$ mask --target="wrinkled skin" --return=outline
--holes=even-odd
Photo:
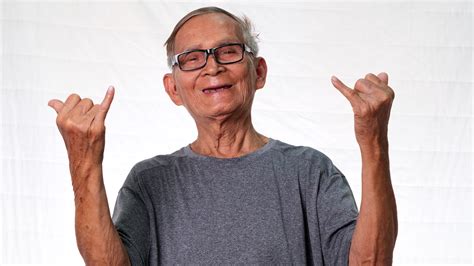
[[[69,160],[70,171],[75,198],[76,214],[75,220],[76,238],[79,250],[87,265],[129,265],[129,259],[111,219],[102,174],[102,164],[105,145],[105,119],[114,97],[114,88],[110,86],[101,104],[94,104],[91,99],[86,98],[82,99],[76,94],[71,94],[64,103],[56,99],[50,100],[48,105],[56,111],[57,115],[56,123],[65,143]]]
[[[267,67],[264,59],[245,56],[243,62],[227,65],[220,65],[210,55],[207,65],[198,71],[184,72],[177,70],[165,75],[163,80],[166,91],[175,104],[185,106],[194,119],[198,130],[198,137],[191,147],[195,152],[210,156],[221,157],[235,157],[247,154],[263,146],[269,139],[254,130],[250,117],[252,103],[256,91],[264,86],[267,72]],[[387,129],[394,92],[388,85],[388,75],[383,72],[377,75],[369,74],[357,81],[354,88],[350,88],[333,76],[332,83],[348,100],[353,108],[355,135],[361,151],[362,163],[362,198],[360,212],[352,240],[349,259],[350,265],[391,265],[397,231],[397,220],[395,200],[390,178]],[[114,89],[110,88],[101,104],[95,104],[89,99],[73,94],[64,102],[54,99],[48,103],[58,114],[56,122],[67,149],[76,207],[76,235],[78,247],[87,265],[129,265],[128,256],[112,223],[103,182],[102,163],[105,144],[105,119],[114,97]],[[176,40],[176,53],[193,48],[209,49],[226,42],[241,42],[241,37],[234,24],[228,17],[216,14],[198,16],[188,21],[178,33]],[[202,89],[223,84],[230,85],[230,88],[210,95],[203,93]]]
[[[98,166],[102,164],[105,141],[105,119],[113,99],[114,91],[110,89],[101,104],[94,104],[91,99],[87,98],[81,99],[79,95],[75,94],[71,94],[64,103],[56,99],[52,100],[48,103],[57,113],[56,123],[65,143],[68,154],[70,165],[70,171],[72,176],[73,188],[78,189],[81,185],[83,180],[77,180],[75,176],[84,164],[89,164]]]
[[[333,76],[331,80],[333,84],[349,101],[353,110],[355,135],[360,148],[362,160],[362,196],[360,212],[352,239],[349,260],[350,265],[391,265],[392,261],[394,248],[398,230],[396,203],[390,177],[388,139],[387,135],[390,112],[395,93],[388,85],[388,75],[382,72],[376,76],[370,73],[356,82],[354,88],[350,88]]]
[[[381,140],[387,136],[387,131],[391,107],[394,97],[394,92],[388,85],[388,75],[383,72],[377,75],[369,73],[363,79],[359,79],[355,84],[353,89],[348,87],[334,76],[331,80],[333,84],[348,100],[353,108],[354,116],[354,121],[355,135],[358,143],[363,146],[368,145],[372,145],[374,141]]]
[[[185,107],[194,119],[198,130],[198,137],[190,146],[195,152],[205,155],[225,158],[242,156],[259,148],[267,142],[268,138],[258,133],[253,127],[251,120],[251,109],[255,93],[265,85],[267,69],[265,60],[260,57],[255,58],[246,52],[242,61],[236,63],[223,65],[217,63],[212,55],[208,57],[207,63],[203,68],[192,71],[181,71],[176,65],[171,73],[166,74],[163,79],[164,86],[171,100],[177,105]],[[227,43],[243,43],[242,35],[234,20],[225,15],[212,13],[194,17],[187,21],[178,32],[176,36],[175,54],[194,49],[208,49]],[[206,94],[203,90],[207,88],[228,85],[227,89],[220,91]]]

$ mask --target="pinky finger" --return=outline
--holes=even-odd
[[[336,77],[332,75],[331,80],[331,81],[334,87],[338,90],[350,101],[352,101],[354,97],[354,91],[343,83],[343,82]]]
[[[100,107],[98,112],[95,118],[95,120],[98,120],[104,123],[107,113],[110,107],[114,97],[115,91],[114,87],[112,86],[110,86],[107,91],[105,96],[102,102],[99,106]]]

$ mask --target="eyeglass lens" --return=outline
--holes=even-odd
[[[214,49],[214,56],[216,61],[221,64],[228,64],[237,62],[243,59],[243,47],[239,44],[231,44]],[[178,56],[178,62],[182,70],[192,70],[197,69],[202,67],[206,64],[207,54],[206,50],[198,50],[185,53]]]

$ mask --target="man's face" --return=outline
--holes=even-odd
[[[222,65],[217,63],[213,55],[209,56],[206,66],[200,69],[191,71],[182,71],[176,65],[172,73],[164,75],[164,83],[166,90],[175,104],[184,105],[197,122],[206,118],[225,119],[231,115],[239,116],[250,112],[255,90],[264,86],[266,74],[266,66],[263,58],[256,59],[254,63],[251,62],[252,58],[246,53],[243,60],[232,64]],[[216,47],[223,44],[243,42],[241,34],[234,20],[222,14],[211,13],[194,17],[185,23],[177,33],[175,41],[175,54],[195,49],[207,49]]]

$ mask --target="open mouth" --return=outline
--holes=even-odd
[[[208,88],[203,89],[202,92],[206,94],[216,93],[219,92],[223,91],[227,89],[229,89],[233,86],[229,85],[225,85],[221,86]]]

